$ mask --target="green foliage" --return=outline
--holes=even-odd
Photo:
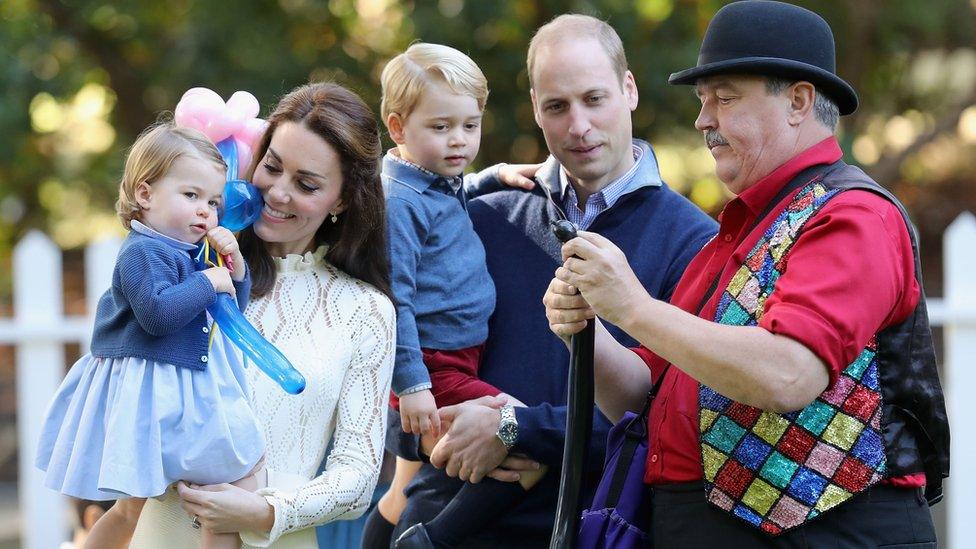
[[[94,212],[110,215],[124,152],[138,132],[164,111],[173,109],[183,91],[194,86],[208,86],[226,97],[239,88],[255,93],[266,112],[283,93],[307,80],[334,79],[358,91],[378,112],[380,71],[385,61],[417,39],[449,44],[470,54],[487,74],[491,90],[479,165],[505,160],[534,161],[544,158],[545,146],[533,120],[525,68],[525,52],[533,30],[560,12],[577,11],[607,19],[621,34],[640,92],[640,104],[634,115],[635,134],[660,144],[681,146],[680,159],[702,143],[692,128],[698,103],[687,88],[667,86],[667,74],[694,64],[703,31],[722,0],[501,0],[493,3],[468,0],[327,0],[237,0],[233,2],[182,0],[163,2],[84,0],[5,0],[0,3],[0,76],[3,80],[0,119],[5,145],[0,150],[0,259],[9,251],[10,243],[29,226],[65,236],[64,245],[81,243],[91,227],[69,231],[63,226]],[[973,47],[973,8],[970,0],[859,0],[814,0],[797,2],[822,14],[833,26],[838,43],[839,72],[860,90],[863,108],[843,126],[846,149],[877,120],[912,109],[924,112],[933,126],[948,107],[966,99],[973,89],[949,85],[921,86],[911,79],[920,55],[935,51],[948,56]],[[720,193],[697,185],[718,185],[690,169],[673,176],[675,186],[716,200]],[[879,166],[892,154],[897,164],[886,184],[901,184],[903,158],[879,144]],[[85,109],[100,104],[107,112],[100,118]],[[945,70],[938,77],[952,79]]]

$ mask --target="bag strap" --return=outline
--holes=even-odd
[[[647,419],[651,406],[670,367],[669,362],[648,393],[641,411],[626,425],[624,443],[617,459],[607,496],[607,507],[616,507],[626,481],[630,467],[640,443],[647,439],[648,432]]]

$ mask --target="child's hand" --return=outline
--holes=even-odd
[[[430,390],[424,390],[404,395],[399,398],[402,427],[405,433],[439,435],[440,427],[440,420],[434,398]]]
[[[212,267],[202,271],[205,276],[209,279],[214,288],[217,293],[227,293],[236,298],[236,291],[232,282],[230,272],[225,267]]]
[[[534,188],[535,184],[532,179],[543,164],[504,164],[499,170],[498,175],[498,179],[507,186],[526,189],[528,190]]]
[[[243,280],[246,272],[244,265],[244,260],[240,250],[239,245],[235,237],[231,231],[224,227],[217,226],[208,231],[207,237],[210,242],[212,247],[221,255],[229,255],[232,263],[234,267],[230,269],[231,276],[235,281],[239,281]]]

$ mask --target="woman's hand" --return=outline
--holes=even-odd
[[[181,481],[177,485],[177,490],[181,499],[181,505],[190,517],[196,516],[200,524],[215,533],[234,533],[242,531],[254,531],[269,532],[274,524],[274,509],[263,496],[228,483],[204,486],[189,484]]]

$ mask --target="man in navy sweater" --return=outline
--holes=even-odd
[[[638,93],[617,33],[605,23],[588,16],[562,15],[539,29],[529,46],[528,63],[533,109],[551,155],[536,175],[537,187],[530,192],[513,189],[491,193],[469,203],[470,217],[485,246],[488,269],[496,285],[497,305],[489,323],[489,335],[480,372],[482,379],[529,405],[505,412],[473,401],[441,409],[441,416],[451,427],[430,454],[431,465],[425,465],[405,491],[408,502],[397,531],[434,517],[465,480],[479,481],[481,472],[495,470],[492,476],[501,478],[529,465],[508,455],[523,455],[550,468],[547,475],[518,504],[464,547],[547,547],[553,524],[566,423],[568,352],[564,344],[550,332],[541,300],[556,268],[560,265],[560,244],[550,232],[549,222],[564,213],[579,228],[600,233],[622,248],[647,292],[666,301],[689,261],[716,232],[716,222],[662,182],[653,150],[647,142],[632,138],[631,112],[637,107]],[[602,467],[609,421],[595,409],[584,503],[588,503]],[[635,342],[616,327],[606,325],[624,346]]]

